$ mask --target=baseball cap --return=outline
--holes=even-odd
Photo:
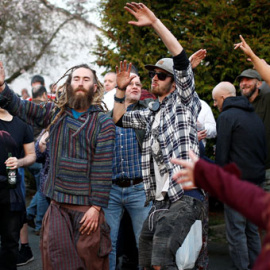
[[[258,79],[260,81],[262,80],[261,77],[257,71],[253,69],[246,69],[248,70],[244,70],[239,76],[238,75],[236,79],[239,81],[242,80],[240,79],[244,77],[247,78]]]
[[[154,68],[159,68],[164,70],[168,72],[173,75],[174,75],[173,66],[173,59],[171,58],[163,58],[159,60],[158,61],[155,65],[145,65],[145,68],[150,71],[156,69]]]

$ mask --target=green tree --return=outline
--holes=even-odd
[[[234,82],[237,75],[244,69],[252,67],[246,60],[243,54],[239,51],[234,51],[233,44],[239,42],[239,34],[242,34],[260,57],[270,61],[270,33],[268,28],[270,20],[270,2],[266,0],[222,0],[218,1],[214,0],[168,0],[164,1],[154,0],[145,0],[144,4],[151,8],[155,13],[179,40],[189,55],[201,48],[207,49],[207,56],[204,62],[195,70],[196,88],[201,98],[212,104],[211,97],[211,91],[216,84],[224,80]],[[170,56],[167,50],[153,30],[146,27],[138,27],[129,25],[127,21],[135,19],[123,8],[127,0],[102,0],[100,6],[104,36],[98,38],[98,46],[95,50],[98,65],[104,66],[109,70],[113,69],[121,60],[126,59],[138,67],[141,76],[145,87],[149,87],[150,81],[144,68],[144,64],[155,63],[159,58]]]

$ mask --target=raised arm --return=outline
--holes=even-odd
[[[181,53],[183,49],[183,48],[175,37],[166,27],[155,15],[150,9],[143,4],[141,3],[137,3],[133,2],[131,3],[127,3],[125,7],[124,8],[138,20],[136,21],[129,21],[129,25],[130,24],[142,27],[143,26],[148,26],[153,27],[153,28],[160,37],[167,48],[173,56],[175,56]]]
[[[5,72],[4,67],[2,62],[0,60],[0,93],[4,90],[5,86]]]
[[[195,69],[201,62],[206,56],[207,53],[206,49],[201,49],[192,54],[189,58],[190,64],[191,62],[192,69]]]
[[[116,124],[126,111],[125,104],[124,99],[125,101],[125,94],[126,88],[131,81],[136,75],[130,75],[132,64],[127,64],[126,60],[122,61],[124,62],[121,61],[119,66],[120,67],[116,66],[117,81],[117,86],[116,90],[114,106],[113,111],[113,120]]]
[[[264,60],[260,58],[254,53],[250,47],[246,42],[244,38],[240,35],[241,42],[234,45],[234,49],[240,48],[248,57],[248,60],[252,61],[253,64],[255,69],[257,70],[263,79],[263,81],[264,79],[269,86],[270,84],[270,67]]]
[[[3,97],[5,101],[3,108],[7,110],[11,115],[16,115],[25,122],[31,125],[35,125],[39,127],[46,127],[50,124],[52,115],[51,113],[56,103],[50,102],[43,104],[45,105],[36,104],[27,100],[21,100],[9,87],[5,82],[5,74],[4,67],[2,62],[0,62],[0,91],[1,97]]]

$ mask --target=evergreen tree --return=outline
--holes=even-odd
[[[145,0],[144,4],[154,11],[157,16],[172,32],[179,40],[189,56],[200,48],[207,48],[207,56],[205,60],[195,71],[196,89],[201,98],[212,104],[211,91],[215,85],[222,81],[229,81],[234,83],[237,76],[243,69],[252,68],[240,51],[234,51],[233,44],[240,41],[239,34],[243,36],[260,57],[270,62],[270,34],[268,29],[270,20],[270,2],[266,0],[222,0],[218,1],[214,0],[168,0],[164,1],[154,0]],[[105,37],[98,37],[98,46],[95,50],[98,60],[98,65],[104,66],[109,70],[113,70],[120,60],[126,59],[138,67],[144,86],[149,87],[150,81],[147,77],[147,72],[144,68],[144,64],[152,64],[162,57],[170,57],[169,53],[156,34],[149,28],[129,25],[127,21],[135,19],[124,9],[126,0],[101,0],[100,9]]]

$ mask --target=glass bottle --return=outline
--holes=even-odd
[[[7,166],[6,168],[8,183],[9,188],[14,189],[16,188],[17,176],[17,174],[16,169],[11,169],[11,168]],[[8,158],[12,157],[12,154],[10,153],[8,153]]]

